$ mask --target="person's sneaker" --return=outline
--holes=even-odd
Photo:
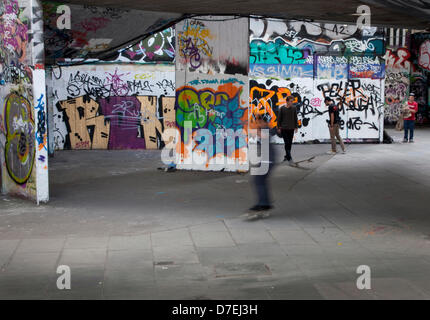
[[[269,205],[256,205],[252,207],[248,210],[251,211],[262,211],[269,210],[273,208],[273,206]]]
[[[268,212],[269,210],[273,208],[273,206],[269,205],[256,205],[247,210],[250,211],[244,214],[240,217],[248,220],[252,219],[268,217],[270,215]]]
[[[269,210],[273,209],[273,206],[272,205],[262,205],[264,206],[260,206],[262,212],[263,211]]]
[[[287,162],[289,162],[289,165],[294,167],[298,165],[291,159]]]
[[[335,155],[337,153],[331,150],[326,152],[328,153],[327,154],[331,155]]]
[[[406,139],[404,139],[403,142],[406,143],[409,141]]]
[[[288,161],[288,160],[287,156],[285,156],[283,161]]]
[[[341,153],[342,154],[346,154],[346,150],[342,150]]]
[[[261,205],[256,205],[252,207],[248,210],[250,211],[255,212],[261,211],[263,210]]]
[[[411,139],[410,138],[409,143],[414,143],[414,141],[415,140]]]

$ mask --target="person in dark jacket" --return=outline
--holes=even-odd
[[[296,165],[292,158],[291,153],[292,144],[294,133],[298,131],[298,121],[297,110],[293,102],[295,97],[288,96],[286,100],[286,104],[280,107],[278,112],[277,123],[277,128],[278,134],[282,135],[284,141],[286,154],[283,161],[288,161],[291,166],[296,166]]]

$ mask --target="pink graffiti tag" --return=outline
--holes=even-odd
[[[165,123],[166,126],[170,128],[175,128],[176,126],[176,122],[174,121],[170,121],[166,120]]]
[[[310,102],[311,106],[316,107],[320,107],[321,105],[322,100],[319,98],[312,98]]]
[[[130,74],[130,73],[124,74],[126,73],[119,74],[117,69],[116,68],[114,74],[107,72],[106,73],[108,74],[105,85],[110,86],[110,90],[117,96],[125,96],[129,93],[129,89],[126,82],[121,78],[122,76]]]

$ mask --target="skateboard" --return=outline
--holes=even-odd
[[[286,165],[293,167],[291,168],[295,168],[303,170],[312,170],[309,168],[303,167],[299,164],[304,162],[311,163],[316,156],[313,156],[313,157],[303,160],[293,163],[296,165],[292,166],[288,164]]]
[[[306,162],[312,162],[316,157],[317,156],[313,156],[307,159],[296,162],[295,163],[297,166],[299,163]]]
[[[249,211],[239,217],[247,221],[267,218],[270,216],[269,210],[265,210],[267,211]]]

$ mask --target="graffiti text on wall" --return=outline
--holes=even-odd
[[[426,40],[420,45],[419,52],[418,62],[419,66],[426,70],[426,71],[430,71],[430,40]]]
[[[130,74],[128,73],[121,73],[117,69],[113,72],[106,72],[105,77],[101,77],[87,73],[78,71],[74,74],[71,73],[67,84],[67,90],[69,97],[76,97],[86,95],[93,97],[94,99],[101,98],[106,98],[112,96],[148,95],[150,95],[156,90],[164,90],[166,95],[168,91],[173,91],[175,87],[173,81],[165,79],[155,82],[143,76],[135,76],[133,80],[125,80],[124,77]]]
[[[5,156],[6,166],[10,177],[18,184],[23,184],[27,182],[32,172],[35,154],[35,144],[34,137],[35,131],[30,102],[23,97],[15,93],[12,93],[6,97],[5,108],[6,133]]]
[[[162,147],[161,135],[165,128],[173,128],[175,119],[174,98],[170,97],[144,96],[112,97],[95,100],[88,96],[82,96],[57,103],[57,110],[61,112],[66,123],[67,135],[64,139],[64,148],[69,149],[153,149]]]
[[[251,42],[257,40],[261,40],[267,43],[269,41],[275,42],[281,40],[288,45],[302,50],[307,49],[314,53],[319,53],[356,54],[369,54],[384,55],[383,29],[374,28],[366,28],[360,29],[355,25],[351,25],[294,21],[278,21],[266,19],[251,19]]]
[[[28,36],[28,28],[27,23],[21,15],[22,11],[19,6],[16,0],[7,1],[5,0],[0,0],[0,85],[5,85],[6,83],[19,84],[32,82],[32,75],[31,70],[27,64],[28,60],[27,48],[29,39]]]
[[[370,84],[362,83],[361,80],[355,79],[357,80],[341,81],[318,85],[316,89],[323,93],[324,98],[327,97],[332,98],[340,108],[341,112],[345,113],[347,111],[357,111],[362,113],[366,119],[370,115],[379,117],[383,113],[380,89],[376,84]],[[374,122],[363,122],[363,124],[368,125],[370,129],[378,130],[378,125]]]
[[[273,84],[271,80],[268,80],[264,83],[259,83],[254,80],[250,80],[250,112],[249,119],[251,128],[258,114],[266,114],[270,119],[270,126],[273,127],[277,125],[276,116],[278,113],[280,107],[286,104],[286,98],[291,95],[294,99],[294,103],[297,109],[299,123],[297,123],[303,138],[306,134],[306,128],[311,123],[311,119],[323,114],[323,112],[319,110],[321,106],[321,99],[312,97],[312,92],[306,87],[296,83],[292,83],[287,86],[280,86]]]
[[[37,116],[38,122],[36,133],[36,140],[38,144],[39,151],[43,149],[47,150],[47,136],[46,127],[47,127],[45,111],[44,95],[43,94],[37,99],[38,105],[34,108],[37,112]]]
[[[409,86],[410,82],[409,77],[411,64],[410,59],[410,52],[405,48],[400,48],[395,51],[388,49],[385,56],[386,66],[385,89],[385,108],[384,117],[387,122],[396,122],[400,117],[403,104],[406,102],[409,91]]]
[[[174,43],[175,41],[174,28],[169,28],[149,37],[135,45],[129,48],[120,50],[118,53],[118,57],[116,61],[147,63],[156,62],[173,62],[175,55]]]
[[[259,40],[255,40],[251,41],[250,48],[250,63],[253,64],[255,63],[260,64],[303,64],[307,63],[313,64],[313,60],[310,49],[300,49],[291,47],[281,39],[277,38],[274,42],[271,41],[267,43],[263,41]]]
[[[183,30],[178,30],[178,52],[179,56],[185,60],[185,63],[189,64],[192,68],[196,69],[200,67],[204,58],[208,58],[212,57],[213,51],[213,47],[211,47],[208,41],[214,38],[214,35],[211,34],[210,29],[206,27],[204,23],[196,20],[186,20],[184,24]]]
[[[383,62],[377,57],[362,56],[350,56],[349,59],[349,79],[354,78],[384,79],[385,75],[385,66]]]
[[[243,87],[234,86],[231,82],[220,86],[215,90],[210,88],[200,89],[189,86],[182,87],[177,90],[176,111],[176,121],[177,125],[181,131],[181,138],[184,144],[188,144],[189,140],[184,135],[184,125],[185,121],[191,121],[193,130],[200,129],[208,129],[209,139],[212,139],[212,144],[207,141],[195,141],[196,145],[194,151],[206,152],[207,162],[216,155],[216,152],[224,155],[228,157],[243,158],[244,156],[240,154],[240,149],[245,148],[247,144],[246,132],[247,114],[247,108],[241,98]],[[218,141],[217,134],[220,130],[224,132],[233,132],[232,137],[238,132],[237,139],[227,139]],[[208,148],[208,145],[213,145],[217,148]]]

